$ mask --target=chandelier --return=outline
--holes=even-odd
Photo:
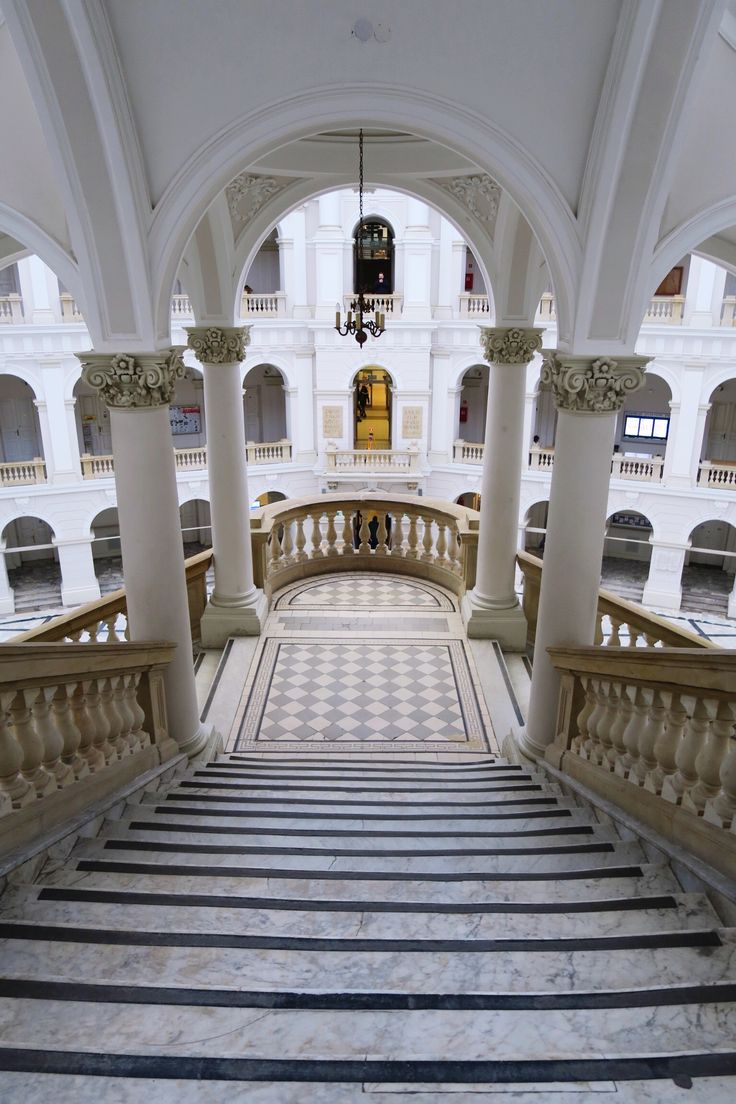
[[[351,301],[344,327],[342,324],[340,304],[336,305],[335,329],[344,337],[352,333],[361,347],[366,342],[368,333],[378,338],[385,330],[385,314],[377,308],[374,300],[365,298],[362,288],[359,288],[357,297]],[[363,134],[362,127],[359,132],[359,210],[357,268],[358,279],[362,279],[363,269],[363,233],[364,229],[363,206],[364,175]],[[372,320],[369,316],[372,312],[375,316]]]

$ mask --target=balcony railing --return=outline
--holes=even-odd
[[[489,298],[487,294],[460,293],[459,298],[459,318],[466,318],[468,317],[475,318],[479,316],[490,316],[490,309]]]
[[[62,321],[66,323],[82,323],[84,320],[77,304],[72,295],[68,293],[61,293],[59,297],[61,311]]]
[[[711,488],[736,490],[736,461],[702,461],[699,466],[698,479],[699,485]]]
[[[244,318],[254,317],[259,318],[281,318],[286,317],[286,294],[282,292],[274,292],[272,293],[243,293],[241,300],[240,316]]]
[[[685,296],[660,296],[652,298],[643,320],[644,323],[667,324],[682,324]]]
[[[549,471],[553,467],[554,461],[554,449],[532,445],[529,451],[529,467],[534,470],[540,470]]]
[[[454,444],[453,449],[453,459],[455,463],[476,464],[482,464],[484,453],[484,444],[467,442],[459,438]]]
[[[291,441],[285,440],[272,443],[258,443],[248,442],[246,446],[247,462],[257,464],[274,464],[291,462]],[[114,458],[112,454],[96,455],[84,454],[80,457],[83,479],[92,479],[109,478],[114,476]],[[174,449],[176,470],[183,471],[205,470],[207,466],[207,445],[192,448]]]
[[[552,293],[546,292],[542,297],[539,304],[535,321],[542,325],[548,323],[556,321],[556,307],[554,295]]]
[[[18,294],[12,293],[5,296],[0,296],[0,324],[8,324],[13,325],[20,324],[24,321],[22,297]]]
[[[38,456],[31,460],[26,461],[0,462],[0,487],[37,484],[46,482],[46,469],[44,460]]]
[[[664,464],[664,457],[632,457],[616,453],[612,458],[611,475],[614,479],[655,482],[661,482]]]
[[[403,296],[398,294],[373,294],[369,292],[365,294],[365,299],[367,303],[371,304],[370,310],[378,310],[387,315],[397,316],[401,314],[403,303]],[[343,300],[344,310],[345,314],[352,309],[352,305],[358,293],[344,295]]]
[[[459,593],[474,586],[477,552],[478,512],[438,500],[366,492],[350,496],[335,494],[268,506],[252,518],[252,537],[256,585],[264,587],[270,592],[297,578],[331,572],[368,568],[431,579]]]
[[[325,452],[326,470],[339,472],[347,474],[352,473],[378,472],[385,473],[403,473],[417,471],[419,466],[419,449],[411,447],[405,450],[341,450],[334,446],[327,446]]]
[[[187,321],[193,321],[194,317],[192,306],[188,295],[183,293],[172,295],[171,306],[171,315],[174,320]]]

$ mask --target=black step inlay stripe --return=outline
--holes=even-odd
[[[451,1011],[495,1011],[499,1010],[532,1011],[592,1009],[615,1009],[713,1004],[736,1002],[736,983],[599,992],[450,994],[417,993],[413,994],[375,992],[357,993],[304,992],[282,991],[274,992],[66,982],[44,980],[0,978],[0,998],[148,1005],[239,1008],[261,1008],[285,1010],[392,1011],[444,1010]]]
[[[332,796],[324,798],[323,803],[347,804],[347,802],[337,798],[337,794],[348,793],[388,794],[393,793],[423,794],[436,793],[444,794],[449,792],[462,793],[467,790],[448,787],[418,791],[411,787],[390,787],[378,791],[366,790],[359,787],[296,785],[271,786],[254,784],[245,786],[235,782],[203,781],[185,779],[179,782],[181,788],[241,790],[248,794],[253,791],[269,790],[278,795],[269,800],[281,802],[281,791],[318,791]],[[541,784],[527,783],[526,784],[496,785],[472,791],[472,794],[538,791],[542,789]],[[409,804],[416,805],[437,803],[413,801]],[[352,801],[353,805],[369,803]],[[471,802],[457,802],[463,806]],[[387,804],[383,801],[372,804]]]
[[[354,783],[359,780],[354,778],[341,779],[340,773],[311,773],[307,776],[302,776],[296,768],[288,772],[272,773],[270,769],[260,770],[249,770],[232,766],[228,770],[219,765],[192,771],[192,777],[234,777],[240,779],[287,781],[295,781],[304,778],[306,782],[321,781]],[[439,771],[432,777],[413,775],[409,772],[388,773],[365,776],[363,780],[370,783],[387,782],[416,782],[424,784],[428,782],[441,783],[445,780]],[[488,772],[521,772],[521,765],[485,767]],[[493,781],[493,776],[486,778],[461,778],[456,780],[469,787],[484,781]],[[530,778],[529,771],[522,774],[515,774],[511,777]],[[456,779],[446,779],[454,783]]]
[[[96,1052],[41,1050],[0,1047],[0,1069],[6,1071],[152,1079],[173,1079],[206,1081],[414,1084],[495,1084],[646,1080],[736,1075],[736,1052],[605,1059],[494,1061],[476,1061],[256,1059],[159,1055],[116,1054]]]
[[[382,859],[405,858],[483,857],[527,856],[531,858],[572,854],[601,853],[613,853],[615,844],[607,842],[561,845],[552,847],[448,849],[435,850],[395,849],[378,852],[370,848],[324,848],[261,846],[256,845],[180,843],[166,841],[130,840],[107,839],[104,843],[104,850],[145,851],[180,854],[266,855]]]
[[[335,806],[351,806],[370,807],[391,805],[391,802],[370,800],[361,801],[351,800],[332,801],[325,799],[301,798],[274,798],[252,797],[245,798],[224,794],[188,794],[166,793],[165,801],[224,803],[235,803],[253,805],[277,805],[299,807],[306,805],[328,806],[331,811],[330,815],[339,815],[332,812]],[[512,799],[454,802],[441,801],[394,803],[398,815],[411,815],[403,813],[403,809],[416,807],[437,810],[438,806],[462,809],[471,808],[510,807],[521,805],[554,806],[558,804],[559,799],[553,796]],[[541,790],[540,786],[520,787],[527,790]],[[456,815],[437,812],[433,814],[439,818],[449,815]],[[379,815],[394,817],[392,813]],[[477,814],[466,814],[473,817]]]
[[[148,807],[156,814],[243,818],[258,820],[275,819],[327,819],[331,822],[337,819],[350,820],[397,821],[472,820],[504,820],[562,818],[573,816],[570,808],[541,809],[530,811],[497,812],[480,814],[466,814],[448,813],[443,815],[387,813],[383,814],[369,813],[325,813],[300,811],[297,816],[293,811],[261,811],[220,808],[205,808],[193,806],[180,806],[175,804],[170,806],[160,805]],[[183,795],[177,795],[175,800],[191,800]],[[139,808],[144,809],[145,805],[141,804]]]
[[[388,763],[365,762],[359,763],[326,759],[313,760],[289,759],[273,761],[241,757],[234,754],[229,760],[216,762],[212,765],[218,768],[227,768],[231,765],[239,769],[263,767],[268,770],[292,770],[304,768],[309,771],[316,770],[329,770],[350,773],[367,773],[379,771],[416,772],[428,775],[432,773],[445,772],[451,773],[493,769],[521,769],[521,764],[503,764],[492,758],[483,762],[469,763],[434,762],[430,763],[403,761]]]
[[[381,838],[400,839],[404,838],[431,839],[448,839],[448,832],[426,831],[388,831],[352,829],[318,829],[228,825],[195,825],[154,821],[133,821],[128,824],[129,830],[144,831],[201,834],[227,834],[243,836],[251,835],[258,836],[268,835],[306,837],[322,837],[329,833],[330,837],[372,839]],[[484,832],[474,831],[457,831],[463,838],[478,839],[541,837],[564,835],[593,835],[594,828],[590,825],[562,825],[557,827],[517,830]]]
[[[278,911],[473,915],[480,914],[560,914],[677,909],[678,904],[675,898],[667,895],[603,900],[560,902],[501,902],[495,903],[362,901],[261,897],[237,897],[221,895],[163,893],[47,887],[41,890],[37,900],[173,907],[205,907]]]
[[[352,779],[344,781],[336,779],[330,784],[318,785],[309,780],[303,782],[298,779],[277,780],[272,783],[255,781],[244,778],[240,781],[230,781],[226,783],[210,780],[219,776],[217,771],[195,772],[186,779],[187,785],[198,785],[203,788],[225,785],[230,788],[237,788],[245,790],[300,791],[316,791],[330,794],[351,793],[417,793],[421,794],[450,792],[475,794],[492,793],[505,790],[504,782],[509,782],[514,786],[519,779],[530,784],[531,780],[529,774],[504,777],[473,783],[473,789],[467,785],[459,786],[453,782],[445,784],[441,782],[425,785],[419,791],[407,780],[388,779],[375,781],[385,781],[390,784],[374,787],[368,787],[357,784]],[[221,777],[227,777],[226,772],[222,772]]]
[[[30,941],[51,941],[100,945],[178,947],[255,950],[334,951],[355,952],[534,953],[682,948],[710,948],[723,946],[718,932],[713,930],[631,934],[620,936],[582,937],[539,939],[482,939],[466,940],[338,938],[248,935],[225,933],[130,931],[122,929],[103,929],[49,924],[45,925],[6,921],[0,923],[0,938]]]
[[[644,875],[640,865],[611,867],[525,872],[420,872],[400,873],[388,871],[345,871],[277,868],[217,867],[157,862],[147,863],[125,861],[80,859],[76,863],[77,871],[144,874],[174,876],[293,880],[395,881],[404,882],[477,882],[591,880],[615,878],[640,878]]]

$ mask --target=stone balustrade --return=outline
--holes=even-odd
[[[562,678],[555,740],[545,756],[555,766],[587,785],[733,878],[736,867],[736,651],[720,649],[656,648],[644,649],[554,647],[547,650]]]
[[[0,463],[0,487],[37,484],[46,482],[46,469],[44,460],[38,456],[31,460],[6,462]]]
[[[177,470],[202,470],[207,468],[207,445],[198,447],[174,449],[175,457],[175,462]]]
[[[415,445],[405,450],[382,450],[378,449],[358,450],[347,450],[339,449],[333,444],[328,444],[325,450],[326,470],[331,471],[364,473],[368,471],[385,473],[392,472],[402,473],[417,471],[419,466],[419,450]]]
[[[95,601],[80,606],[45,623],[12,638],[13,644],[51,642],[74,643],[115,644],[129,640],[126,595],[125,588],[120,588]],[[207,601],[206,586],[206,574],[212,563],[213,554],[210,549],[186,559],[185,564],[190,620],[193,640],[199,638],[200,620]]]
[[[665,458],[657,456],[635,457],[617,453],[613,456],[611,468],[611,478],[616,479],[642,481],[651,482],[661,482]]]
[[[453,459],[455,463],[478,464],[482,464],[484,453],[484,444],[467,442],[461,439],[454,441],[453,450]]]
[[[685,299],[684,296],[654,296],[651,301],[642,322],[646,323],[667,324],[682,324]]]
[[[327,494],[317,500],[305,499],[271,505],[254,514],[252,521],[255,584],[269,592],[297,578],[342,570],[380,570],[431,579],[459,593],[474,586],[477,551],[478,512],[439,500],[402,495],[364,492],[353,496]]]
[[[280,291],[271,293],[242,293],[240,314],[241,318],[261,317],[276,318],[286,317],[286,294]]]
[[[719,647],[703,637],[676,626],[636,604],[628,601],[607,590],[600,588],[598,600],[595,639],[596,644],[614,648],[623,644],[630,648],[679,648],[712,651],[720,651]],[[527,552],[518,552],[517,562],[523,575],[523,611],[527,621],[529,643],[533,644],[535,637],[543,560]]]
[[[547,291],[541,298],[537,311],[535,322],[541,324],[556,322],[556,305],[554,295]]]
[[[110,478],[114,476],[114,459],[112,454],[94,455],[87,453],[83,453],[80,458],[83,479]]]
[[[288,439],[283,439],[277,442],[263,443],[256,443],[248,440],[246,448],[248,464],[261,464],[290,463],[292,455],[292,445]]]
[[[736,490],[736,461],[707,461],[700,462],[698,476],[698,484],[710,488]]]
[[[82,314],[73,296],[67,292],[62,292],[59,297],[61,316],[63,323],[83,323],[84,321]]]
[[[178,321],[194,321],[194,312],[188,295],[184,293],[180,293],[172,296],[171,305],[171,315],[173,320]]]
[[[539,470],[548,471],[552,469],[554,462],[554,448],[549,448],[532,445],[529,451],[529,467],[534,470]]]
[[[489,298],[487,294],[460,293],[459,298],[459,318],[475,318],[483,316],[490,316],[490,309]]]
[[[24,319],[22,297],[16,293],[0,296],[0,324],[5,324],[14,325],[23,323]]]
[[[168,731],[162,673],[174,654],[174,645],[163,642],[93,644],[15,643],[0,645],[0,858],[38,835],[40,816],[45,831],[176,754],[178,748]]]

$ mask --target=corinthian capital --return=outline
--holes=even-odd
[[[173,397],[176,380],[184,377],[185,371],[179,347],[150,354],[98,354],[92,352],[77,354],[82,366],[82,377],[86,383],[100,392],[107,406],[125,409],[158,407],[169,403]]]
[[[579,356],[568,356],[549,350],[546,351],[540,378],[543,383],[551,386],[557,408],[568,412],[601,414],[620,411],[627,394],[637,391],[643,386],[645,367],[651,358],[634,356],[611,358],[605,356],[595,359]]]
[[[486,360],[493,363],[510,364],[527,364],[542,347],[542,329],[531,328],[481,327],[481,342]]]
[[[250,344],[250,326],[244,327],[205,327],[187,328],[188,338],[188,347],[192,350],[199,361],[204,364],[236,363],[244,360],[246,347]]]

